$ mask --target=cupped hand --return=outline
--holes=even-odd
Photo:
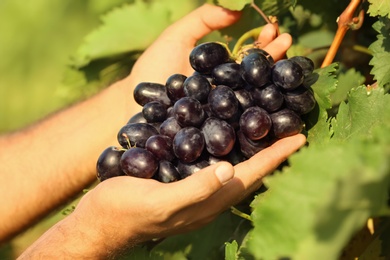
[[[110,238],[111,249],[119,248],[128,244],[137,243],[154,238],[164,237],[198,228],[209,222],[222,212],[240,201],[261,186],[262,178],[271,172],[290,155],[296,151],[305,144],[306,138],[301,133],[278,141],[271,146],[263,150],[248,160],[234,166],[227,162],[221,162],[210,166],[180,181],[167,184],[161,183],[154,180],[135,178],[126,176],[114,178],[104,181],[83,197],[73,214],[77,221],[91,229],[98,229],[101,236]],[[175,73],[190,75],[193,71],[188,62],[188,55],[198,40],[210,32],[227,26],[239,19],[240,13],[228,11],[221,8],[209,5],[204,5],[171,26],[160,36],[152,46],[145,51],[135,65],[130,78],[133,83],[144,81],[164,83],[167,77]],[[278,35],[273,25],[266,25],[262,31],[258,40],[259,47],[267,51],[276,60],[282,58],[291,44],[291,37],[287,34]],[[94,221],[89,221],[90,216]]]

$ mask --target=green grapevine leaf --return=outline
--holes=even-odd
[[[296,0],[263,0],[261,1],[254,1],[254,2],[265,14],[269,16],[271,15],[275,16],[281,13],[288,11],[288,7],[289,8],[296,5]],[[232,10],[242,10],[246,6],[252,2],[252,0],[217,0],[218,5],[222,6],[225,8]]]
[[[380,87],[390,83],[390,62],[389,64],[390,56],[390,37],[389,33],[390,27],[390,20],[382,18],[373,25],[373,27],[378,33],[376,41],[372,43],[369,47],[373,54],[373,57],[369,64],[373,66],[371,72],[378,83]]]
[[[353,68],[345,72],[339,74],[338,78],[338,82],[336,90],[331,95],[332,106],[333,105],[337,105],[346,100],[347,98],[348,92],[353,88],[363,84],[365,80],[365,77],[361,75],[361,73],[355,70],[357,69]]]
[[[251,0],[217,0],[218,5],[222,6],[225,8],[232,10],[242,10],[246,5],[251,3]]]
[[[146,2],[141,0],[137,0],[133,3],[116,8],[102,17],[102,25],[86,37],[84,44],[79,49],[77,54],[74,58],[74,66],[81,67],[86,65],[92,60],[110,57],[114,57],[124,53],[143,50],[154,41],[165,28],[178,18],[192,10],[197,6],[197,2],[183,1],[178,6],[176,0],[167,0]]]
[[[337,259],[340,251],[355,232],[363,226],[368,217],[382,213],[386,208],[390,166],[387,159],[390,154],[389,143],[385,144],[357,139],[344,145],[333,143],[326,146],[315,146],[307,148],[291,157],[290,161],[291,167],[284,170],[283,174],[277,174],[266,179],[265,183],[269,188],[258,207],[254,209],[252,216],[255,226],[248,239],[248,250],[254,255],[255,259],[278,259],[284,257],[290,257],[294,259]]]
[[[389,19],[390,17],[390,2],[387,0],[368,0],[368,1],[370,4],[368,11],[368,13],[372,16],[388,16]]]
[[[327,67],[315,70],[313,74],[308,77],[305,84],[309,86],[313,89],[315,93],[315,97],[317,101],[318,105],[314,110],[304,117],[306,124],[306,128],[309,129],[308,134],[308,142],[311,143],[320,144],[329,141],[332,133],[330,130],[330,125],[328,121],[328,117],[327,110],[332,107],[332,103],[330,97],[331,93],[335,91],[337,84],[337,80],[335,74],[338,66],[335,62]]]
[[[235,240],[230,243],[227,242],[225,248],[225,260],[236,260],[237,258],[238,244]]]
[[[383,124],[385,119],[383,115],[390,115],[390,95],[384,95],[383,88],[368,90],[365,86],[361,86],[351,91],[348,98],[348,104],[344,103],[340,104],[338,116],[331,121],[334,132],[333,140],[341,142],[345,142],[353,136],[356,135],[372,135],[372,129],[377,126]]]

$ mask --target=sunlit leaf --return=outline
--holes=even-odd
[[[369,64],[373,66],[371,72],[374,76],[380,86],[384,86],[390,83],[390,51],[389,53],[390,47],[390,36],[389,32],[390,28],[390,21],[387,19],[381,19],[372,26],[378,33],[376,41],[371,44],[369,48],[373,52],[373,57]]]
[[[368,13],[372,16],[388,16],[389,19],[390,17],[390,2],[387,0],[368,0],[368,1],[370,4],[368,11]]]
[[[114,57],[124,53],[143,50],[152,43],[165,28],[178,18],[192,10],[198,5],[197,2],[167,0],[146,2],[138,0],[133,3],[118,7],[102,17],[102,25],[87,36],[84,43],[79,49],[76,57],[74,57],[74,65],[78,67],[84,66],[93,60],[109,57]]]

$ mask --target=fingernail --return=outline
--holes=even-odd
[[[234,174],[234,172],[233,168],[230,164],[226,163],[222,163],[222,164],[218,166],[215,170],[215,174],[221,183],[223,185],[233,178]]]

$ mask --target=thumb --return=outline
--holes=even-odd
[[[200,7],[196,9],[178,21],[168,28],[168,35],[188,35],[188,38],[182,39],[190,45],[194,45],[198,40],[215,30],[221,29],[230,25],[231,25],[239,19],[241,12],[237,11],[233,11],[217,6],[209,4],[205,4]]]
[[[224,161],[214,164],[203,169],[180,181],[172,183],[168,190],[175,193],[175,197],[177,198],[176,204],[178,208],[183,208],[188,206],[205,200],[208,198],[220,189],[234,177],[234,167],[229,163]]]

